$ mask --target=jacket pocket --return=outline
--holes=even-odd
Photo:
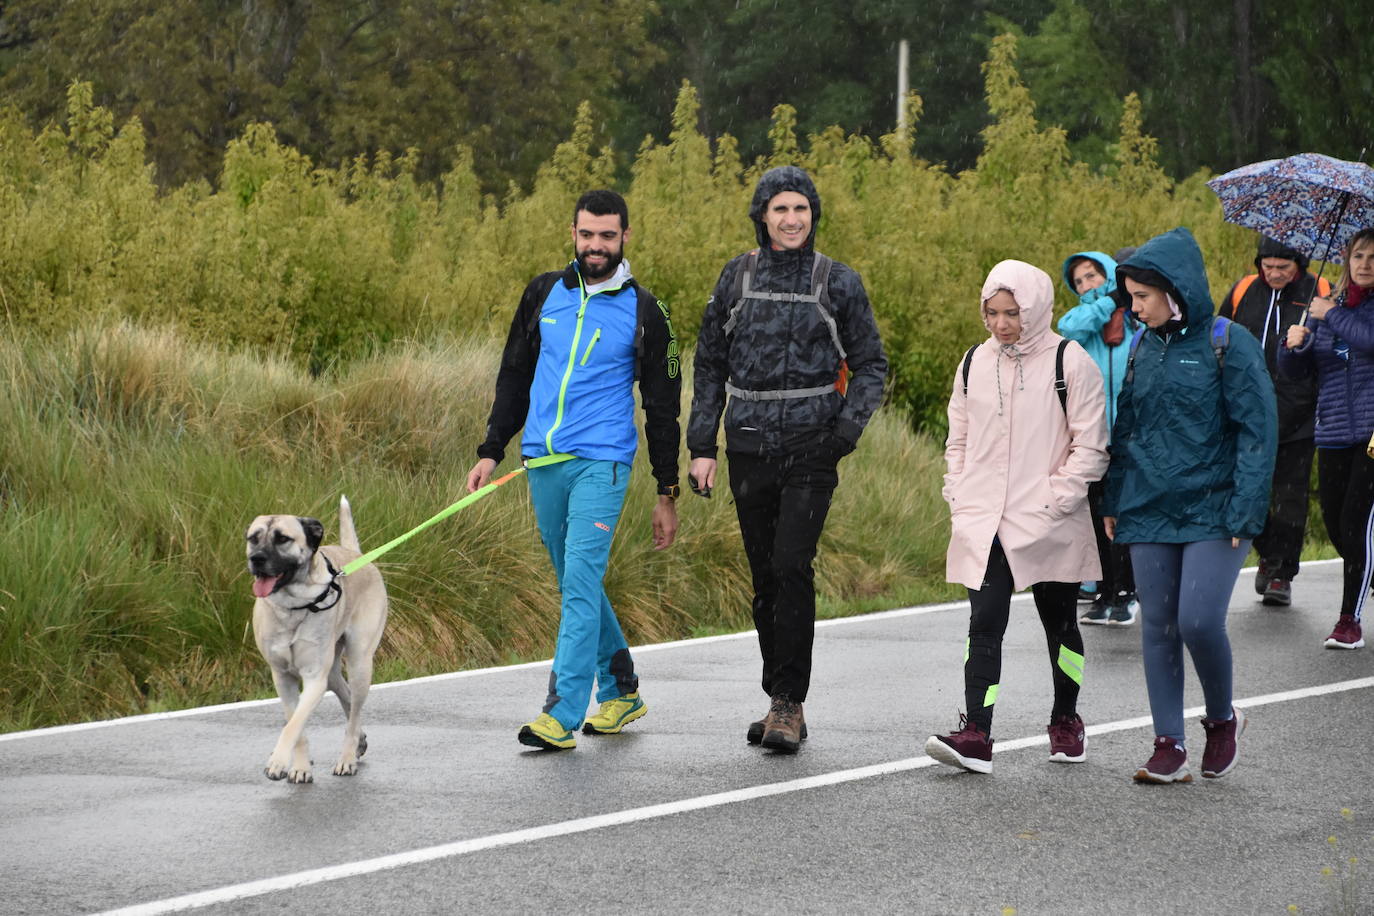
[[[579,365],[584,366],[587,364],[593,350],[601,335],[601,328],[596,328],[590,341],[580,361]]]

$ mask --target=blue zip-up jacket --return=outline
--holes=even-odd
[[[1337,305],[1321,321],[1308,317],[1307,326],[1312,332],[1300,348],[1290,351],[1285,344],[1278,350],[1278,367],[1285,376],[1300,378],[1316,374],[1318,382],[1315,441],[1319,447],[1344,447],[1367,444],[1374,433],[1374,296],[1368,296],[1355,308],[1345,308],[1346,297],[1343,291],[1336,298]]]
[[[634,281],[624,261],[619,284],[587,296],[575,260],[565,270],[541,274],[527,286],[512,322],[497,379],[496,392],[485,441],[477,448],[478,457],[502,461],[506,444],[523,425],[521,456],[532,458],[556,453],[632,464],[637,445],[633,385],[638,378],[645,417],[645,433],[653,475],[661,486],[677,485],[680,399],[680,359],[667,307]]]
[[[1183,317],[1160,328],[1143,330],[1120,395],[1101,514],[1117,518],[1117,543],[1186,543],[1235,537],[1252,538],[1264,528],[1277,443],[1277,418],[1274,392],[1259,343],[1243,326],[1232,324],[1221,372],[1210,336],[1215,318],[1201,252],[1189,230],[1180,227],[1146,242],[1121,266],[1151,269],[1166,278]],[[1124,289],[1124,274],[1118,268],[1118,284]]]
[[[1107,425],[1110,432],[1115,421],[1118,397],[1125,374],[1132,333],[1128,319],[1121,343],[1109,345],[1103,340],[1102,331],[1118,304],[1112,294],[1117,290],[1116,274],[1117,264],[1113,258],[1100,251],[1082,251],[1065,259],[1062,270],[1064,282],[1070,293],[1076,296],[1069,267],[1071,262],[1084,257],[1097,263],[1107,283],[1078,297],[1080,304],[1072,308],[1061,317],[1057,326],[1059,335],[1078,342],[1095,361],[1102,375],[1106,394]]]

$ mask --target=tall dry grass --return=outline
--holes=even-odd
[[[216,350],[176,334],[122,323],[88,328],[57,339],[19,331],[0,346],[0,730],[270,695],[270,680],[252,644],[249,625],[251,602],[242,537],[250,518],[263,513],[312,514],[334,532],[339,494],[349,495],[364,546],[379,544],[409,529],[459,497],[486,420],[500,345],[481,338],[400,345],[314,378],[285,359]],[[378,660],[382,680],[549,656],[557,636],[557,587],[536,530],[525,484],[519,480],[383,557],[392,613]],[[855,455],[847,459],[817,566],[824,614],[852,613],[905,596],[940,595],[946,523],[939,495],[939,452],[934,443],[911,433],[900,414],[880,412]],[[668,551],[651,550],[648,519],[655,498],[647,468],[640,466],[630,492],[605,583],[632,644],[749,627],[749,578],[726,485],[710,502],[687,495],[681,502],[679,541]]]

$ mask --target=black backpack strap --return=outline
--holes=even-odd
[[[962,371],[963,391],[965,398],[967,398],[970,368],[974,353],[979,345],[973,345],[965,354],[962,364]]]
[[[822,320],[826,323],[841,362],[848,357],[840,339],[836,322],[830,303],[828,288],[828,278],[834,261],[818,251],[814,253],[811,291],[817,298],[817,304]]]
[[[732,293],[733,298],[729,305],[727,316],[723,329],[728,340],[737,322],[739,310],[746,294],[751,291],[751,283],[753,274],[757,267],[758,255],[758,250],[754,249],[749,252],[744,263],[735,275]]]
[[[1136,353],[1141,340],[1147,328],[1143,326],[1138,328],[1132,338],[1128,354],[1128,361],[1125,375],[1123,383],[1123,387],[1132,383],[1134,372],[1134,362],[1136,357]]]
[[[1055,387],[1063,412],[1067,418],[1067,386],[1064,371],[1064,353],[1069,343],[1069,339],[1062,339],[1057,347],[1055,369]]]

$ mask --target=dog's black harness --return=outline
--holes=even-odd
[[[313,613],[330,609],[337,605],[342,596],[342,589],[337,580],[341,574],[325,556],[323,558],[331,577],[329,582],[324,591],[313,601],[308,604],[291,608],[291,610],[308,610]],[[327,604],[321,604],[332,592],[334,598]]]

